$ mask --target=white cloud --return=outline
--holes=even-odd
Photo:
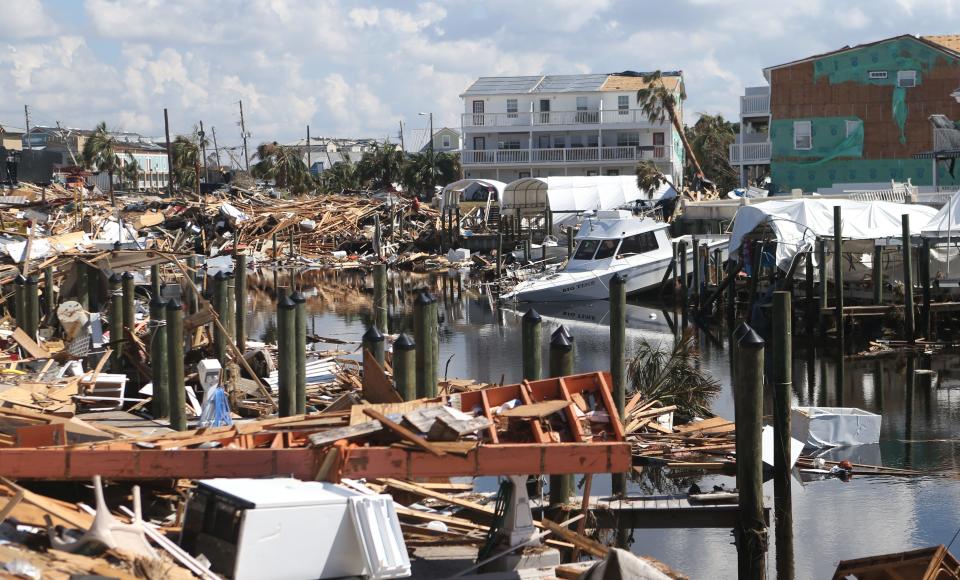
[[[25,38],[49,35],[58,32],[59,29],[39,0],[16,0],[11,2],[5,2],[2,9],[3,19],[3,34],[8,38]]]

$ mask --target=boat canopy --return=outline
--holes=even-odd
[[[911,234],[917,235],[937,212],[932,208],[923,205],[878,201],[866,202],[840,199],[804,198],[761,202],[741,207],[735,216],[730,244],[730,254],[739,249],[745,237],[759,226],[766,226],[772,231],[777,241],[776,250],[776,261],[779,268],[787,270],[795,254],[812,249],[817,237],[833,237],[833,208],[839,205],[842,209],[842,237],[846,240],[871,240],[870,244],[864,244],[863,253],[872,252],[873,240],[902,237],[902,215],[909,215]],[[845,251],[856,252],[860,250],[845,243]]]
[[[577,234],[575,239],[619,239],[645,232],[669,228],[668,224],[656,221],[651,218],[635,218],[630,211],[620,210],[604,210],[584,220]]]
[[[960,191],[952,195],[947,204],[943,206],[923,228],[921,232],[921,236],[929,238],[958,238],[957,233],[951,230],[960,228]]]
[[[676,197],[677,193],[667,175],[668,182],[650,196],[637,187],[635,175],[619,176],[556,176],[519,179],[508,184],[503,194],[501,206],[504,210],[520,209],[525,214],[541,213],[548,208],[555,213],[571,213],[618,208],[637,201],[656,201]]]
[[[449,206],[458,206],[461,198],[466,199],[475,191],[482,188],[488,189],[493,188],[496,192],[496,200],[502,200],[504,191],[507,184],[498,180],[488,179],[469,178],[456,181],[445,186],[442,193],[441,208]],[[486,201],[486,195],[484,195],[482,201]]]

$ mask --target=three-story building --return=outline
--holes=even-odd
[[[679,187],[681,185],[684,153],[679,136],[670,122],[653,122],[641,111],[637,101],[637,91],[646,86],[640,73],[504,77],[480,77],[461,94],[465,106],[461,124],[463,170],[466,178],[488,178],[509,182],[524,177],[614,175],[634,175],[637,162],[650,160]],[[683,80],[681,71],[663,74],[663,85],[676,95],[676,111],[682,123],[682,104]]]

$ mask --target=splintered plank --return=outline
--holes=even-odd
[[[331,429],[312,434],[308,437],[311,447],[319,447],[343,439],[349,439],[372,434],[380,431],[384,428],[378,420],[373,420],[359,424]]]
[[[571,402],[566,400],[550,400],[540,402],[520,405],[516,407],[501,412],[500,415],[504,417],[515,418],[543,418],[562,410],[570,406]]]
[[[364,414],[379,422],[385,427],[398,435],[405,440],[438,457],[445,455],[446,453],[410,430],[394,422],[379,412],[371,408],[364,408]]]

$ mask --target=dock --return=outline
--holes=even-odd
[[[591,516],[590,524],[603,529],[622,527],[638,529],[691,528],[734,528],[737,524],[739,506],[735,503],[714,503],[691,501],[689,494],[674,494],[670,495],[640,496],[628,496],[623,499],[605,496],[591,496],[588,504]],[[531,504],[535,517],[540,517],[545,507],[539,500],[531,498]],[[769,502],[765,500],[764,517],[769,526],[770,517]],[[578,507],[582,499],[577,499],[575,503]]]

